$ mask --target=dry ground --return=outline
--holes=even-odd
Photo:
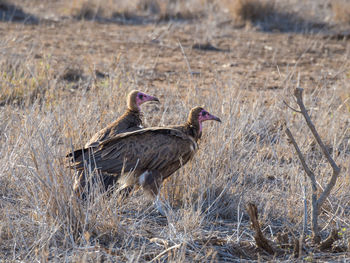
[[[288,233],[289,242],[300,237],[303,227],[304,199],[311,195],[311,189],[292,147],[287,141],[283,128],[284,121],[291,128],[316,175],[321,188],[328,181],[330,169],[300,115],[294,113],[283,104],[283,100],[296,107],[292,94],[297,84],[305,89],[305,103],[319,132],[342,170],[336,185],[322,210],[320,224],[324,237],[334,228],[338,228],[341,236],[333,251],[321,252],[310,244],[308,232],[301,259],[309,261],[349,260],[348,246],[350,234],[350,46],[347,23],[339,24],[332,19],[332,8],[327,1],[315,1],[314,5],[305,7],[286,1],[297,11],[275,15],[270,19],[244,21],[235,18],[236,7],[228,4],[222,6],[210,1],[189,1],[193,4],[176,5],[172,8],[135,5],[128,9],[113,9],[120,1],[83,5],[85,1],[14,1],[15,7],[0,1],[0,106],[0,262],[26,261],[111,262],[229,262],[241,260],[295,260],[291,251],[277,256],[271,256],[256,248],[245,207],[249,201],[257,204],[264,233],[273,241],[280,232]],[[66,168],[64,156],[73,146],[80,147],[98,130],[117,117],[125,109],[125,95],[132,89],[139,89],[160,97],[161,105],[143,105],[146,126],[153,126],[182,123],[191,107],[201,105],[223,120],[223,124],[205,123],[204,136],[200,143],[200,150],[193,161],[180,170],[163,186],[162,195],[171,207],[166,218],[160,216],[138,190],[123,203],[116,194],[108,197],[97,192],[93,201],[83,205],[72,193],[73,172]]]

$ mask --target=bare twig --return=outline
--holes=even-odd
[[[160,253],[150,261],[148,262],[153,262],[155,261],[165,254],[171,250],[178,248],[182,245],[181,243],[179,244],[177,244],[173,246],[168,248]]]
[[[340,172],[340,169],[330,155],[326,147],[322,141],[315,127],[312,122],[308,113],[303,103],[302,96],[303,89],[301,88],[296,88],[294,92],[294,94],[297,100],[297,102],[300,108],[300,110],[307,123],[308,126],[313,134],[323,153],[327,159],[327,160],[330,164],[333,170],[333,174],[332,179],[337,176]],[[327,188],[323,191],[326,192]],[[333,175],[336,174],[335,176]]]
[[[301,111],[297,110],[289,105],[286,101],[283,100],[283,103],[289,108],[293,111],[299,113],[301,113]]]
[[[287,135],[294,147],[300,160],[305,171],[307,175],[310,179],[312,182],[312,188],[313,190],[317,190],[317,185],[314,173],[311,171],[306,163],[305,159],[303,155],[300,150],[300,149],[293,136],[289,128],[286,128],[286,131],[285,131]]]
[[[307,207],[307,188],[305,184],[304,187],[303,193],[304,207],[304,220],[303,231],[302,236],[305,237],[303,236],[307,235],[308,230],[307,229],[308,222],[307,213],[308,208]]]
[[[314,174],[309,168],[302,153],[301,153],[300,149],[293,136],[289,128],[286,128],[286,133],[288,137],[293,145],[302,164],[303,168],[307,175],[310,179],[312,187],[312,217],[311,222],[312,220],[312,228],[313,234],[317,233],[319,232],[318,227],[318,219],[317,198],[317,186],[316,179]]]

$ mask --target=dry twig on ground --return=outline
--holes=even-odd
[[[321,242],[320,246],[320,250],[324,251],[325,250],[331,249],[334,242],[340,239],[340,236],[338,235],[338,231],[337,229],[333,229],[327,238],[322,242]]]
[[[251,225],[255,232],[254,238],[258,247],[269,253],[273,255],[275,252],[274,250],[269,243],[269,240],[265,238],[261,230],[258,220],[258,214],[256,205],[252,203],[249,203],[247,206],[247,210],[251,221]]]

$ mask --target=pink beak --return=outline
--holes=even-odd
[[[148,94],[146,101],[155,101],[159,103],[160,102],[158,98],[153,96],[149,96]]]
[[[159,103],[159,99],[156,97],[142,93],[141,94],[140,92],[136,98],[136,102],[138,106],[139,106],[144,103],[150,101],[155,101]],[[141,99],[140,100],[139,95],[143,95],[143,98]]]
[[[217,121],[221,123],[222,122],[221,119],[211,114],[209,114],[208,119],[209,120],[213,120]]]
[[[198,120],[200,121],[198,122],[203,122],[209,120],[214,120],[220,122],[221,122],[221,119],[207,112],[206,113],[205,115],[200,114]]]

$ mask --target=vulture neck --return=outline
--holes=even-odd
[[[128,114],[131,114],[139,118],[143,117],[142,116],[142,115],[139,109],[134,109],[128,108],[127,111]]]
[[[140,111],[141,111],[139,106],[137,102],[136,101],[136,97],[134,96],[132,96],[128,98],[127,107],[129,112],[140,113]]]
[[[197,122],[194,122],[190,120],[189,119],[185,125],[185,128],[188,134],[194,138],[196,142],[197,141],[201,138],[202,132],[202,127],[201,123]]]
[[[136,103],[136,102],[133,103],[129,102],[128,105],[128,112],[130,112],[136,114],[140,114],[140,108]]]

